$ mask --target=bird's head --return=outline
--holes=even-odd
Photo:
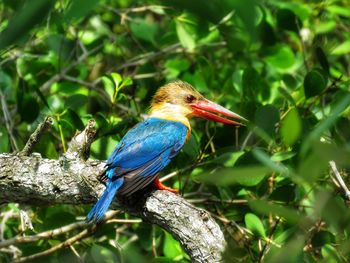
[[[173,120],[184,118],[187,120],[192,117],[201,117],[210,120],[227,124],[241,124],[237,122],[220,116],[218,114],[236,119],[245,120],[244,118],[237,114],[207,99],[197,91],[188,83],[181,81],[174,81],[159,88],[153,98],[151,106],[151,116],[167,119],[175,118]]]

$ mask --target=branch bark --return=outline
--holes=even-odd
[[[63,157],[58,160],[43,159],[38,153],[27,156],[12,154],[0,154],[0,203],[12,202],[31,205],[79,204],[93,204],[104,189],[104,185],[97,179],[104,168],[104,162],[98,161],[84,161],[78,158],[72,159]],[[118,204],[126,211],[140,217],[144,220],[162,227],[168,231],[178,240],[193,262],[219,262],[226,243],[222,232],[217,224],[206,211],[195,207],[180,196],[166,191],[152,191],[152,189],[145,189],[143,193],[130,199],[119,198]]]

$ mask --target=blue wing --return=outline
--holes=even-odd
[[[180,123],[153,118],[150,118],[136,126],[127,133],[116,147],[107,162],[106,174],[109,179],[105,191],[91,210],[87,216],[86,221],[99,222],[110,205],[117,192],[124,195],[129,195],[142,188],[153,181],[158,172],[164,168],[179,151],[185,143],[188,130],[186,126]]]
[[[117,146],[107,161],[107,169],[106,174],[111,182],[121,178],[125,179],[123,185],[118,192],[124,195],[128,195],[142,188],[152,182],[157,173],[163,169],[180,150],[183,146],[185,142],[188,130],[186,126],[181,123],[153,118],[149,118],[136,126],[126,134]]]

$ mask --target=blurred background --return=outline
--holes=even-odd
[[[187,200],[209,211],[221,226],[229,245],[225,257],[226,262],[350,262],[350,222],[349,201],[334,174],[338,170],[345,183],[349,185],[350,149],[350,95],[349,91],[350,9],[348,0],[307,1],[201,0],[156,1],[109,0],[2,0],[0,6],[0,152],[15,152],[21,150],[32,132],[47,115],[55,119],[53,128],[45,134],[34,150],[44,157],[56,159],[65,151],[70,138],[92,118],[97,121],[98,134],[91,150],[91,159],[105,160],[126,131],[146,116],[150,101],[157,88],[169,81],[177,79],[187,81],[208,98],[240,114],[250,121],[245,127],[232,127],[196,119],[192,124],[192,135],[187,145],[162,174],[170,177],[165,184],[178,188]],[[66,248],[60,249],[39,258],[35,262],[182,262],[189,262],[189,258],[175,239],[161,228],[145,223],[120,212],[113,222],[101,226],[98,231]],[[34,231],[21,226],[18,204],[3,204],[0,209],[0,241],[19,235],[31,235],[68,225],[84,218],[91,206],[25,207],[32,221]],[[0,249],[0,261],[7,262],[44,251],[78,234],[80,229],[73,229],[65,234],[42,240]],[[335,161],[336,169],[330,169],[329,161]]]

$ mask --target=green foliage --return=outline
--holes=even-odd
[[[346,183],[349,184],[348,170],[350,166],[350,94],[349,89],[350,13],[347,0],[329,1],[282,1],[198,0],[158,1],[120,0],[90,1],[7,0],[0,3],[0,153],[20,150],[39,122],[50,114],[56,121],[50,132],[44,135],[34,150],[49,158],[56,158],[65,151],[70,138],[92,118],[97,121],[98,135],[91,148],[91,158],[106,159],[125,132],[143,118],[148,109],[151,98],[157,88],[168,81],[181,79],[189,82],[207,97],[240,114],[250,121],[238,128],[196,120],[192,122],[192,135],[187,145],[163,173],[178,171],[180,175],[167,184],[180,186],[183,193],[188,194],[188,199],[214,214],[222,224],[229,245],[225,256],[226,262],[350,262],[350,212],[343,190],[334,184],[328,162],[334,160]],[[42,262],[79,261],[77,254],[87,262],[189,262],[188,256],[183,252],[178,242],[159,228],[142,223],[126,224],[119,223],[100,226],[96,233],[66,249],[59,250],[45,258]],[[90,206],[75,207],[62,205],[51,207],[33,207],[29,210],[35,231],[40,232],[72,223],[86,215]],[[25,256],[40,252],[60,243],[79,232],[75,230],[68,234],[17,246]],[[7,219],[3,234],[5,239],[21,234],[19,218],[14,216]],[[20,212],[13,203],[1,207],[1,221],[10,210],[16,215]],[[13,255],[1,252],[0,261],[10,262]],[[131,219],[128,214],[120,214],[117,219]],[[35,234],[30,229],[25,234]]]

